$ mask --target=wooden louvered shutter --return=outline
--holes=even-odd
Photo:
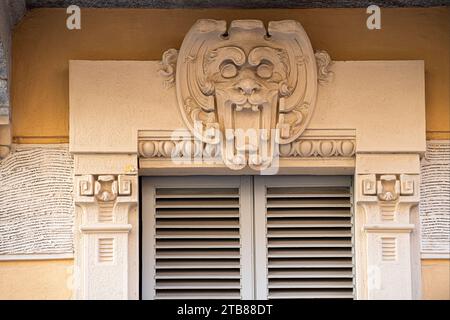
[[[252,299],[254,290],[253,275],[252,228],[253,224],[252,177],[216,177],[181,177],[147,178],[143,180],[143,208],[142,221],[143,225],[142,252],[143,261],[142,284],[143,299],[210,299],[219,298]]]
[[[305,298],[354,298],[353,271],[351,188],[351,181],[349,177],[302,176],[290,177],[278,176],[274,177],[255,177],[255,213],[256,295],[256,299]]]

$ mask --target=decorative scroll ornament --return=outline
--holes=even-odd
[[[228,30],[225,21],[207,20],[199,20],[186,35],[178,55],[176,71],[176,88],[179,107],[186,125],[196,138],[206,143],[217,144],[219,139],[224,140],[222,153],[224,162],[233,169],[239,169],[247,165],[254,167],[267,167],[278,152],[278,145],[288,144],[297,139],[305,129],[313,113],[316,100],[318,76],[315,56],[308,37],[301,25],[295,21],[275,21],[269,22],[267,31],[262,22],[257,20],[237,20],[232,22]],[[166,52],[162,63],[167,66],[167,81],[171,81],[171,64],[167,62],[174,53]]]
[[[315,54],[317,64],[318,72],[318,80],[320,84],[325,84],[331,82],[333,79],[334,73],[331,71],[329,69],[332,62],[330,55],[325,51],[323,50],[318,50]]]
[[[164,85],[166,88],[170,88],[174,86],[175,82],[175,78],[176,66],[178,55],[178,51],[175,49],[169,49],[163,53],[162,62],[161,60],[160,65],[159,74],[165,78]]]

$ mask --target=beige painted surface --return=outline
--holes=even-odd
[[[0,261],[0,300],[11,299],[70,299],[72,293],[71,289],[72,283],[73,259],[68,260],[20,261]]]
[[[423,299],[441,299],[450,300],[450,260],[436,259],[431,260],[422,260],[422,281]]]
[[[68,140],[69,123],[68,68],[70,59],[89,60],[158,60],[167,48],[179,48],[186,32],[198,18],[210,18],[231,20],[245,18],[261,19],[266,22],[271,20],[294,19],[300,21],[311,39],[313,49],[326,49],[334,60],[425,60],[427,128],[429,138],[448,138],[450,109],[449,105],[450,41],[450,8],[382,9],[382,30],[368,31],[365,22],[367,15],[363,9],[256,10],[170,10],[82,9],[82,30],[70,31],[65,28],[66,13],[64,9],[42,9],[30,11],[13,33],[13,66],[12,101],[13,133],[16,142],[55,143]],[[356,85],[360,79],[354,79]]]

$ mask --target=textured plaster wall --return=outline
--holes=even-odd
[[[179,48],[185,34],[193,23],[199,18],[211,18],[228,20],[252,18],[261,19],[266,22],[271,20],[294,19],[302,23],[311,39],[314,48],[328,50],[334,60],[425,60],[426,83],[427,128],[429,138],[448,138],[450,110],[449,102],[450,44],[450,8],[382,9],[382,30],[370,31],[366,28],[366,9],[351,9],[229,10],[224,9],[204,10],[108,9],[83,9],[81,15],[81,30],[69,31],[65,26],[66,13],[64,9],[38,9],[30,11],[15,30],[13,36],[13,64],[12,105],[13,134],[17,143],[45,143],[66,142],[68,138],[68,65],[69,59],[92,60],[159,60],[164,50],[172,47]]]
[[[20,145],[15,147],[12,153],[0,162],[0,258],[5,255],[36,254],[73,254],[73,233],[74,207],[72,194],[73,184],[73,161],[66,145]]]
[[[427,152],[421,162],[421,178],[420,201],[421,240],[423,252],[441,253],[450,254],[450,140],[429,140],[427,143]]]
[[[427,143],[427,151],[421,163],[421,194],[420,211],[422,251],[425,252],[449,254],[450,250],[450,146],[450,140],[429,140]],[[422,260],[422,285],[423,299],[450,299],[450,260],[446,259],[431,259],[429,260]]]

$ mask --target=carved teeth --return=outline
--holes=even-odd
[[[255,104],[252,104],[248,102],[247,102],[243,104],[236,104],[235,106],[235,110],[238,111],[242,111],[244,109],[250,109],[255,112],[259,111],[259,105]]]

